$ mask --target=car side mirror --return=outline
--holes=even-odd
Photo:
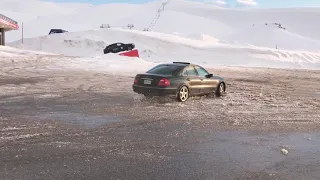
[[[206,75],[206,78],[209,78],[213,77],[213,74],[210,74]]]

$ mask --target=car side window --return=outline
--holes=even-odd
[[[118,47],[114,44],[110,45],[105,48],[109,49],[113,49]]]
[[[193,68],[195,67],[190,66],[188,67],[184,70],[184,71],[183,75],[186,76],[197,76],[197,73],[195,69]]]
[[[119,47],[116,47],[112,49],[113,54],[114,53],[117,53],[121,51]]]
[[[184,69],[181,74],[183,76],[188,76],[187,70],[185,69]]]
[[[200,76],[204,77],[209,74],[206,70],[201,67],[197,66],[195,68],[199,75]]]

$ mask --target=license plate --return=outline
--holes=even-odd
[[[144,84],[149,84],[150,86],[151,82],[150,80],[149,80],[144,80]]]

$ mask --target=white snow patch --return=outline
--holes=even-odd
[[[27,128],[25,128],[11,127],[6,127],[8,128],[4,128],[0,129],[0,131],[4,131],[3,132],[5,131],[9,131],[22,130]]]
[[[41,98],[50,98],[61,97],[61,95],[55,94],[42,94],[44,95],[39,95],[36,97]]]
[[[135,73],[144,72],[148,69],[156,65],[156,63],[148,62],[138,58],[120,56],[111,54],[112,55],[106,55],[98,56],[91,58],[90,57],[86,58],[80,58],[70,59],[70,61],[66,62],[63,64],[64,68],[83,70],[90,71],[104,72],[113,73],[116,75],[125,74],[130,74]]]
[[[39,136],[48,135],[50,134],[48,133],[35,133],[37,134],[32,134],[18,135],[6,137],[0,137],[0,139],[5,140],[17,140],[30,138]]]
[[[288,150],[283,148],[282,150],[281,148],[281,152],[285,155],[287,155],[289,153]]]
[[[0,44],[0,57],[24,57],[30,55],[56,55],[56,54],[45,52],[40,51],[26,50],[21,49],[17,48],[15,48],[7,46],[1,46]],[[18,47],[20,46],[18,45],[17,45]]]

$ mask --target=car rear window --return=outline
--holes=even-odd
[[[172,75],[177,72],[177,71],[181,69],[181,67],[180,66],[170,65],[159,65],[153,68],[146,72],[152,74],[167,75]]]

